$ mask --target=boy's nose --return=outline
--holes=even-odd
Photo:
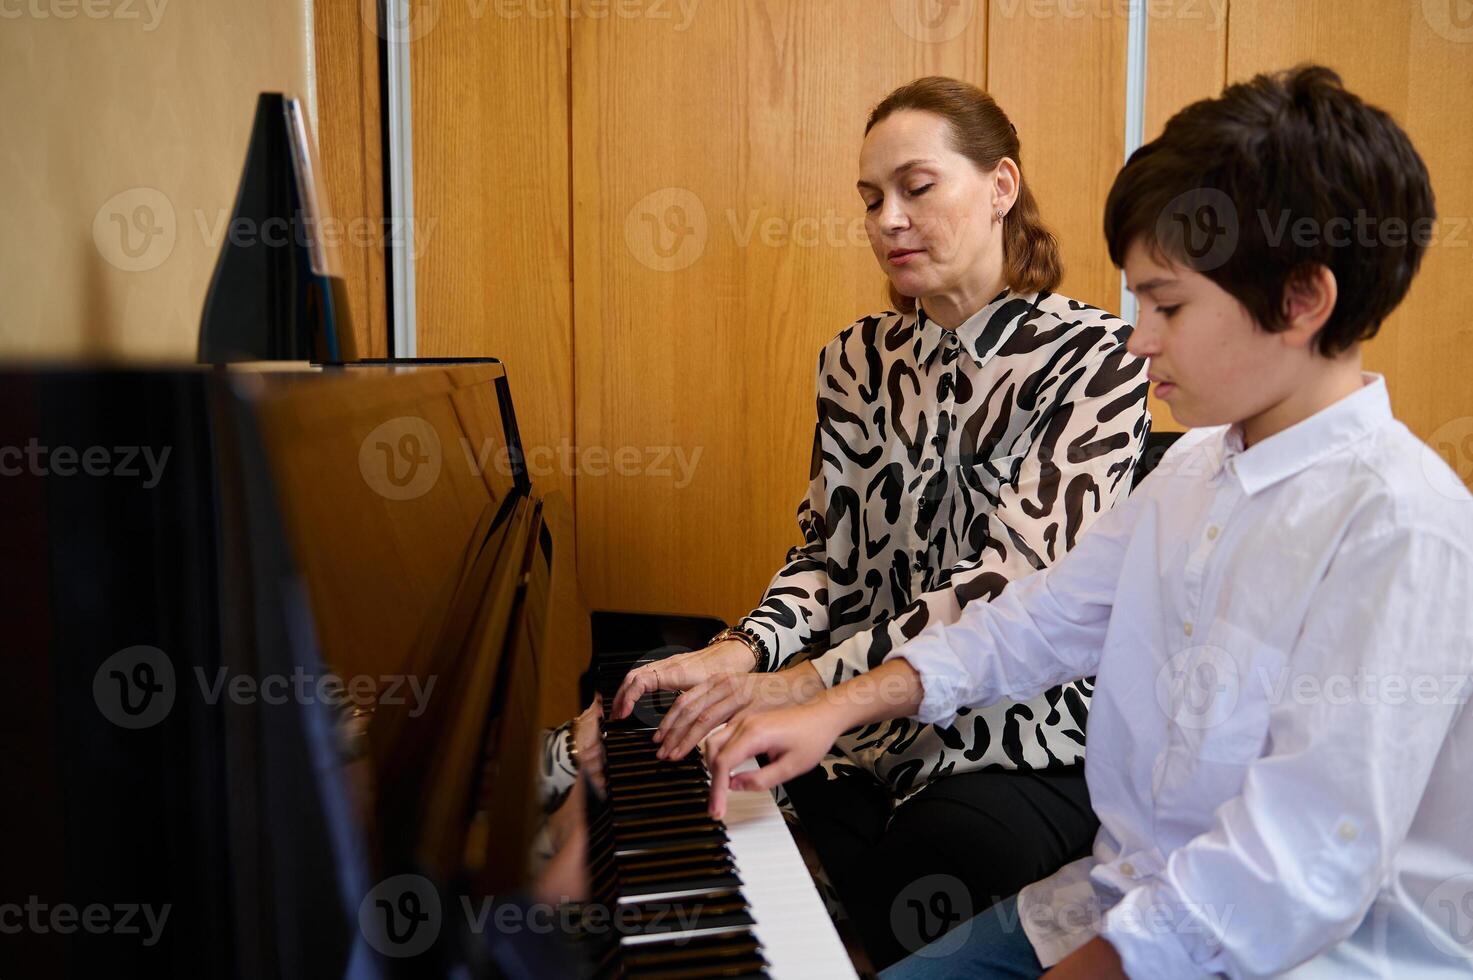
[[[1159,333],[1139,323],[1134,327],[1127,341],[1127,351],[1136,357],[1144,359],[1159,355],[1160,351],[1160,338]]]

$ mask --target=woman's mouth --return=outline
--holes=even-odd
[[[907,263],[913,259],[917,255],[923,254],[924,249],[894,249],[887,253],[887,260],[893,265],[902,265]]]

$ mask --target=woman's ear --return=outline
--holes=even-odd
[[[1338,295],[1338,287],[1334,274],[1327,266],[1317,264],[1291,275],[1283,288],[1282,315],[1285,329],[1282,334],[1285,341],[1296,347],[1308,347],[1334,311]]]
[[[998,211],[1009,212],[1016,201],[1021,185],[1021,175],[1017,163],[1009,157],[1003,157],[993,171],[994,182],[993,199],[991,209],[993,213]]]

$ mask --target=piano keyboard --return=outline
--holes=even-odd
[[[666,691],[644,698],[628,720],[608,723],[607,714],[619,684],[637,656],[603,656],[597,666],[596,687],[602,694],[606,712],[604,737],[607,798],[594,806],[590,824],[590,875],[594,900],[617,910],[620,927],[598,957],[596,976],[668,980],[695,980],[708,977],[853,978],[857,976],[776,804],[768,792],[733,792],[723,822],[708,818],[709,776],[699,749],[683,760],[657,760],[651,733],[675,696]]]

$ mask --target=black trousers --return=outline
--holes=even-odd
[[[792,803],[876,970],[885,968],[983,910],[1088,852],[1099,824],[1090,806],[1082,765],[1048,772],[994,770],[941,777],[894,809],[888,788],[865,772],[826,779],[821,767],[785,785]]]

